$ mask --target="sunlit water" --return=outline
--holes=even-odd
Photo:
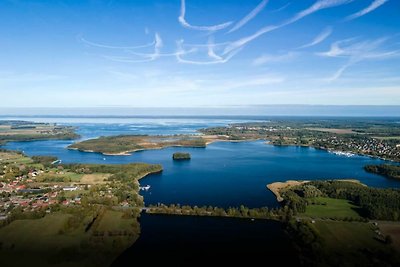
[[[65,163],[94,163],[115,164],[137,162],[158,163],[163,165],[164,170],[161,174],[153,175],[141,180],[141,185],[150,185],[150,190],[140,192],[144,195],[146,204],[163,203],[167,204],[174,203],[194,205],[212,205],[226,207],[244,205],[251,207],[270,206],[277,206],[276,201],[272,193],[265,188],[267,184],[276,181],[285,181],[290,179],[303,180],[346,178],[358,179],[368,185],[378,187],[400,187],[400,182],[365,172],[362,168],[367,164],[377,164],[383,161],[369,157],[359,156],[348,157],[336,155],[323,150],[304,147],[267,145],[265,141],[241,142],[237,143],[229,142],[219,142],[213,143],[204,148],[169,148],[137,152],[129,156],[107,156],[97,153],[89,153],[66,149],[73,141],[52,141],[14,142],[7,144],[4,148],[24,151],[27,155],[55,155]],[[180,119],[172,118],[137,118],[92,118],[88,119],[70,118],[58,118],[62,124],[75,126],[82,139],[94,138],[100,136],[126,134],[171,134],[198,133],[196,129],[207,127],[225,125],[244,120],[234,120],[203,118]],[[189,161],[172,161],[172,154],[178,151],[185,151],[190,153],[193,158]],[[46,121],[46,118],[34,118],[40,121]],[[57,118],[53,118],[50,122],[57,122]]]

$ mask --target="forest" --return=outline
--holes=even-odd
[[[384,176],[388,178],[396,179],[400,179],[400,166],[396,165],[384,164],[380,164],[382,165],[366,165],[364,168],[366,171]]]

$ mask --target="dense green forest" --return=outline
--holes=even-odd
[[[374,173],[390,178],[396,179],[400,179],[400,166],[396,165],[384,164],[380,164],[382,165],[368,165],[364,167],[366,171],[373,173]]]
[[[203,138],[198,136],[184,135],[159,136],[139,135],[120,135],[118,136],[110,136],[87,140],[70,145],[69,148],[84,151],[97,152],[107,154],[125,154],[129,152],[133,152],[138,150],[153,149],[159,149],[172,146],[195,147],[206,147],[206,142]]]
[[[396,189],[385,189],[373,188],[352,182],[340,181],[312,181],[303,185],[301,185],[292,187],[282,192],[282,196],[284,199],[284,205],[286,205],[293,209],[295,213],[305,211],[310,199],[316,197],[322,196],[339,199],[345,199],[350,201],[360,207],[359,213],[364,217],[372,219],[387,220],[392,220],[396,221],[400,220],[400,190]]]

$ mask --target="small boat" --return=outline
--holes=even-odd
[[[58,160],[60,159],[54,161],[50,164],[54,165],[57,164],[61,164],[62,160]]]
[[[139,187],[141,191],[142,190],[148,191],[150,189],[150,185],[145,185],[147,186]]]

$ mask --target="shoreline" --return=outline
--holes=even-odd
[[[171,147],[178,147],[197,148],[206,148],[202,146],[189,146],[177,145],[173,145],[171,146],[158,147],[150,148],[146,148],[131,150],[116,153],[98,152],[100,151],[86,150],[77,148],[67,147],[67,149],[74,150],[82,152],[91,153],[98,153],[107,156],[131,156],[132,154],[133,153],[141,151],[155,150],[159,150]]]
[[[195,135],[200,136],[205,140],[205,146],[194,146],[176,145],[164,146],[149,148],[143,148],[112,153],[81,149],[74,147],[67,147],[67,149],[75,150],[83,152],[94,153],[99,153],[106,156],[131,156],[133,153],[141,151],[153,150],[162,149],[170,147],[176,147],[199,148],[205,148],[209,145],[216,142],[229,142],[233,143],[246,142],[250,142],[264,140],[264,144],[268,145],[279,146],[286,146],[307,147],[327,151],[325,152],[336,154],[337,152],[342,153],[348,153],[354,156],[363,156],[384,161],[387,161],[395,163],[399,163],[400,161],[395,160],[373,155],[366,154],[364,153],[351,151],[341,150],[333,150],[329,148],[325,147],[320,147],[308,144],[275,144],[271,142],[274,140],[269,140],[264,138],[260,138],[242,139],[236,140],[224,139],[230,136],[220,135]]]
[[[304,184],[309,182],[311,181],[303,181],[289,180],[285,182],[274,182],[266,186],[276,197],[276,198],[279,203],[283,201],[284,200],[281,196],[280,194],[280,190],[290,187]]]
[[[382,157],[373,155],[366,154],[359,152],[350,151],[340,150],[334,150],[324,147],[320,147],[311,145],[303,144],[305,145],[295,144],[274,144],[270,142],[272,141],[266,141],[265,145],[266,144],[276,146],[291,146],[304,147],[308,147],[321,150],[328,151],[326,152],[335,154],[334,152],[350,153],[351,154],[354,156],[363,156],[368,157],[373,159],[377,159],[385,161],[388,161],[396,163],[400,163],[400,161],[395,161],[397,160]]]
[[[196,146],[174,145],[169,145],[157,147],[147,148],[143,148],[131,150],[124,151],[113,153],[90,150],[81,149],[76,147],[67,147],[67,149],[74,150],[82,152],[91,153],[99,153],[106,156],[131,156],[132,154],[133,153],[142,151],[155,150],[166,149],[164,148],[175,147],[196,148],[205,148],[209,145],[213,143],[220,142],[229,142],[233,143],[246,142],[252,142],[254,141],[265,140],[260,138],[254,139],[250,139],[232,140],[226,139],[205,137],[205,146]]]
[[[283,189],[312,182],[311,180],[288,180],[284,182],[275,182],[271,183],[266,186],[276,197],[276,199],[279,203],[285,200],[281,197],[280,192]],[[368,186],[355,179],[328,179],[325,181],[336,181],[349,182],[359,184],[366,187]]]
[[[136,178],[137,180],[138,181],[145,178],[150,175],[162,173],[163,171],[163,169],[156,171],[150,171],[144,174],[143,175]]]

